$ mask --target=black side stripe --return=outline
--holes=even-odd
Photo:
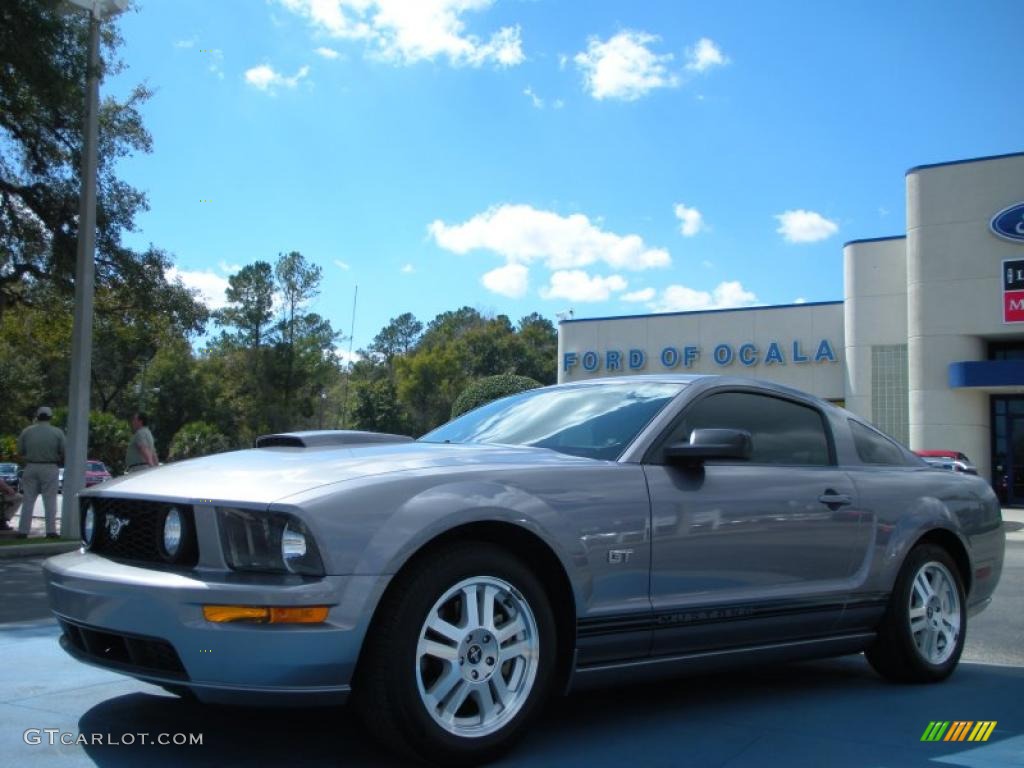
[[[681,626],[694,626],[746,620],[772,618],[822,612],[837,612],[843,609],[884,609],[888,602],[888,595],[883,593],[874,593],[847,600],[836,600],[834,596],[823,598],[777,600],[765,602],[721,605],[680,610],[651,613],[585,618],[577,622],[578,637],[583,637],[673,628]]]

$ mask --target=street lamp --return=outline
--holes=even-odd
[[[76,265],[69,400],[68,433],[61,517],[61,536],[76,535],[79,527],[77,497],[83,486],[88,440],[90,397],[92,330],[95,263],[95,242],[100,61],[99,48],[99,29],[101,21],[124,10],[130,0],[64,0],[69,4],[88,11],[90,16],[89,26],[83,151],[81,165],[81,185]]]

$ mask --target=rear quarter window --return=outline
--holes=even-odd
[[[862,463],[871,465],[892,466],[908,466],[908,462],[902,449],[894,442],[881,433],[849,418],[848,423],[850,427],[856,451]]]

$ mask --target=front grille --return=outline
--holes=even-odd
[[[83,497],[80,501],[80,514],[84,525],[87,506],[92,505],[95,511],[94,536],[89,550],[116,560],[143,563],[159,563],[182,567],[194,567],[198,561],[198,549],[194,521],[194,512],[192,506],[152,501],[98,497]],[[182,522],[182,542],[176,557],[167,556],[163,548],[163,527],[166,514],[172,507],[180,511]]]
[[[63,632],[63,644],[72,652],[98,664],[128,672],[157,673],[161,676],[187,680],[188,676],[173,646],[164,639],[110,632],[76,624],[61,618],[60,622]]]

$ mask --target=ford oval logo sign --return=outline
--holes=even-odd
[[[1024,202],[1020,202],[1002,210],[993,217],[990,224],[991,231],[999,237],[1012,241],[1024,243]]]

